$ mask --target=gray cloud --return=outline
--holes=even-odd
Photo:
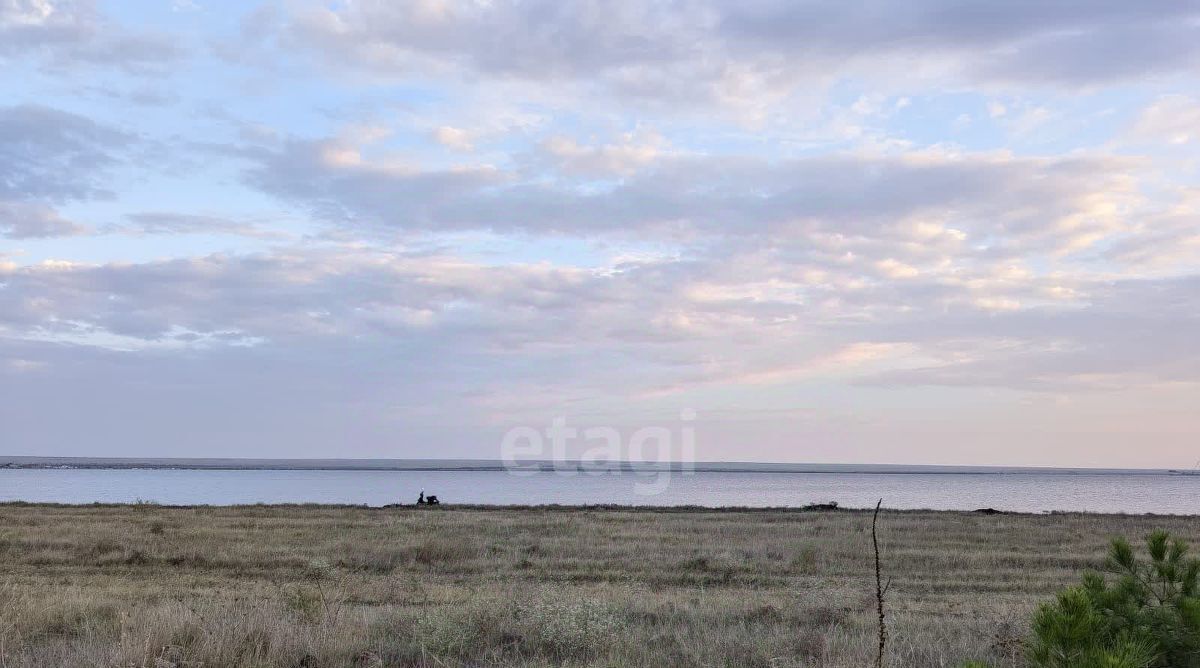
[[[119,152],[135,141],[129,135],[100,125],[84,117],[38,105],[23,105],[12,107],[0,107],[0,235],[20,239],[68,236],[84,232],[87,228],[62,217],[51,205],[66,202],[110,197],[113,193],[107,188],[106,171],[120,162]]]
[[[221,234],[263,238],[282,238],[286,235],[264,229],[251,222],[232,220],[218,216],[162,211],[147,211],[126,214],[127,225],[121,226],[113,226],[110,231],[147,235],[202,234]]]
[[[178,330],[210,334],[235,331],[274,341],[292,341],[309,337],[401,336],[449,328],[471,338],[474,346],[509,348],[535,343],[532,332],[592,339],[580,317],[555,319],[555,315],[593,309],[619,315],[626,300],[636,295],[636,283],[626,276],[606,277],[582,270],[529,267],[488,267],[435,256],[349,250],[344,252],[302,252],[252,256],[215,256],[131,265],[39,265],[9,268],[0,273],[7,289],[0,292],[0,302],[4,307],[0,322],[16,328],[68,334],[105,333],[156,343]],[[653,291],[640,299],[660,299],[663,295]]]
[[[82,233],[87,229],[62,217],[53,209],[45,205],[0,201],[0,236],[16,239],[25,239],[70,236]]]
[[[1007,253],[1023,250],[1078,250],[1120,223],[1102,204],[1128,204],[1137,199],[1133,180],[1138,161],[1113,157],[1024,158],[987,154],[965,155],[918,154],[902,156],[834,155],[775,161],[735,156],[668,156],[642,165],[636,173],[606,185],[560,178],[551,183],[492,168],[431,171],[398,168],[362,159],[356,148],[331,141],[290,141],[274,149],[253,150],[246,180],[251,185],[340,224],[437,231],[487,229],[499,232],[553,233],[586,237],[600,235],[671,237],[693,234],[742,237],[807,235],[816,230],[889,238],[888,229],[911,220],[949,227]]]
[[[58,69],[98,66],[109,66],[142,73],[161,71],[165,64],[178,60],[184,54],[178,42],[163,35],[132,32],[110,22],[99,12],[92,0],[0,0],[0,58],[40,58],[47,67]]]
[[[0,54],[8,54],[52,44],[69,44],[80,40],[90,33],[95,16],[91,3],[56,3],[31,0],[1,0],[0,8]]]
[[[1189,347],[1200,325],[1196,278],[1120,281],[1080,278],[1070,284],[1079,297],[1065,301],[1045,295],[1065,279],[1051,276],[989,276],[990,269],[961,268],[899,282],[872,275],[870,262],[850,267],[814,256],[801,263],[725,249],[704,259],[626,264],[604,271],[536,266],[486,266],[444,256],[401,254],[348,248],[323,252],[299,251],[244,257],[218,256],[140,264],[0,266],[0,332],[17,338],[71,341],[80,345],[137,350],[261,346],[268,355],[345,342],[382,351],[439,348],[450,366],[465,358],[483,362],[481,384],[530,378],[508,366],[541,363],[582,363],[594,354],[620,354],[649,368],[643,389],[697,380],[738,382],[833,355],[848,342],[907,346],[940,363],[881,374],[873,383],[1007,385],[1031,388],[1070,383],[1089,375],[1200,381],[1200,359]],[[981,297],[1020,300],[1024,308],[998,310],[979,303]],[[598,370],[588,381],[599,382],[606,374]]]
[[[664,64],[699,55],[703,44],[687,45],[690,37],[702,36],[710,26],[700,3],[680,2],[656,3],[559,3],[540,0],[526,3],[506,2],[491,4],[448,3],[440,7],[379,2],[357,3],[337,11],[311,9],[292,17],[295,36],[327,51],[332,56],[384,67],[414,65],[425,56],[466,64],[469,68],[494,74],[539,78],[590,76],[625,67],[646,64]]]
[[[129,135],[100,125],[84,117],[38,105],[23,105],[12,107],[0,107],[0,235],[20,239],[68,236],[83,233],[86,228],[61,216],[51,205],[72,201],[107,198],[114,194],[107,187],[107,171],[121,161],[119,153],[136,141]]]
[[[474,192],[493,184],[499,185],[502,175],[494,170],[483,169],[439,172],[430,172],[363,163],[357,159],[357,149],[329,141],[289,141],[276,149],[253,150],[246,153],[255,163],[246,174],[247,184],[286,199],[293,199],[310,207],[322,217],[337,220],[348,220],[361,217],[377,217],[383,212],[397,212],[397,207],[404,207],[403,217],[414,228],[438,227],[437,211],[464,194]]]
[[[485,267],[447,258],[395,255],[359,249],[326,254],[300,250],[253,257],[218,257],[129,265],[0,267],[0,359],[14,361],[7,370],[0,362],[0,387],[26,398],[65,383],[71,388],[107,386],[122,406],[131,401],[178,417],[177,430],[227,403],[204,398],[211,392],[241,397],[234,405],[261,407],[230,420],[241,427],[230,437],[248,447],[251,433],[275,443],[301,423],[286,416],[295,410],[333,424],[360,413],[364,447],[380,447],[380,437],[403,424],[407,436],[428,428],[443,454],[455,428],[474,430],[469,444],[479,448],[481,430],[498,402],[512,402],[514,387],[526,387],[521,403],[503,409],[509,421],[532,403],[542,408],[569,396],[586,397],[634,380],[620,365],[642,355],[607,333],[625,326],[638,328],[643,314],[626,309],[632,299],[650,314],[666,291],[638,290],[635,279],[543,267]],[[19,414],[7,427],[38,442],[60,429],[36,430]],[[145,447],[159,431],[157,414],[151,427],[130,431],[131,444]],[[662,364],[645,357],[636,376],[650,375]],[[303,445],[329,429],[316,427],[294,443]],[[211,437],[210,429],[199,429],[187,439]],[[588,369],[597,360],[610,360],[603,370]],[[89,407],[82,421],[97,420]],[[457,428],[444,424],[450,414]]]
[[[935,62],[949,57],[961,63],[961,73],[972,78],[1084,85],[1167,71],[1188,71],[1197,64],[1200,4],[1159,1],[1140,3],[1074,1],[1066,2],[1014,2],[989,5],[956,3],[945,0],[922,0],[901,5],[880,0],[861,4],[850,10],[842,3],[760,0],[728,5],[721,24],[743,50],[771,48],[797,56],[850,61],[892,57]]]
[[[1116,390],[1144,384],[1200,383],[1200,354],[1193,345],[1200,332],[1200,276],[1187,276],[1161,279],[1133,279],[1090,286],[1087,306],[1062,309],[1040,308],[996,314],[985,319],[971,319],[959,314],[933,314],[889,325],[890,336],[923,343],[930,351],[955,351],[960,354],[947,356],[944,364],[888,372],[863,380],[868,383],[911,385],[996,386],[1027,390]]]
[[[53,202],[111,196],[104,182],[105,170],[117,163],[116,150],[133,143],[134,138],[122,132],[104,127],[84,117],[38,105],[23,105],[12,107],[0,107],[0,199],[42,199]]]
[[[292,41],[316,50],[333,62],[406,77],[431,70],[460,70],[488,77],[546,81],[566,80],[603,87],[632,98],[680,98],[717,103],[750,104],[781,95],[805,80],[816,80],[869,63],[875,75],[894,80],[936,71],[973,83],[1006,82],[1084,86],[1161,73],[1193,71],[1200,60],[1200,6],[1193,2],[1012,2],[986,6],[935,0],[901,4],[881,1],[847,5],[827,0],[726,2],[719,0],[675,0],[667,3],[523,2],[395,3],[369,0],[331,9],[306,8],[293,14],[288,29]]]
[[[598,270],[542,265],[487,266],[447,255],[389,252],[358,246],[280,249],[272,253],[100,265],[0,265],[0,389],[15,400],[0,406],[0,419],[30,447],[54,447],[53,439],[73,437],[72,425],[87,424],[93,436],[141,452],[173,434],[176,447],[203,448],[208,441],[280,454],[317,453],[353,433],[366,453],[395,444],[396,429],[405,430],[403,453],[413,455],[433,437],[439,454],[477,455],[499,439],[493,429],[551,415],[612,411],[627,417],[636,405],[680,395],[704,408],[706,389],[752,398],[757,387],[831,377],[878,387],[1004,387],[1027,391],[1111,391],[1173,383],[1200,383],[1200,358],[1192,345],[1200,329],[1199,279],[1121,280],[1004,274],[1003,265],[971,264],[899,280],[873,274],[876,255],[848,263],[838,255],[795,248],[745,249],[734,246],[714,249],[687,260],[626,261]],[[84,396],[101,388],[99,403],[81,402],[77,419],[46,429],[30,421],[32,406]],[[1022,308],[1000,311],[975,305],[981,294],[1023,300]],[[1079,296],[1071,301],[1034,300],[1065,280]],[[131,427],[136,411],[147,411],[146,421]],[[209,422],[228,426],[229,433],[202,426]]]

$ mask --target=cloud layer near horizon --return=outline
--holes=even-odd
[[[564,416],[577,425],[675,425],[681,409],[697,410],[702,459],[741,460],[1191,466],[1200,365],[1200,153],[1199,6],[1193,3],[922,3],[728,2],[265,2],[229,16],[224,6],[0,0],[0,338],[1,450],[15,454],[496,457],[504,430]]]

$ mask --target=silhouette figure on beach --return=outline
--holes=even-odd
[[[417,505],[440,505],[440,501],[438,499],[436,495],[430,495],[426,497],[423,490],[422,490],[417,501]]]

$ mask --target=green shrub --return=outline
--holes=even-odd
[[[1113,541],[1104,569],[1115,578],[1111,585],[1102,574],[1091,572],[1084,574],[1081,585],[1062,591],[1054,602],[1042,605],[1034,615],[1029,653],[1032,664],[1044,668],[1200,668],[1200,599],[1197,588],[1200,561],[1186,557],[1187,544],[1163,531],[1156,531],[1147,538],[1148,562],[1139,560],[1128,542],[1120,538]]]

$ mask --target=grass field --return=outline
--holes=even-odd
[[[306,667],[327,666],[867,666],[873,663],[876,640],[869,512],[658,510],[542,508],[363,508],[296,506],[173,508],[154,506],[51,506],[0,504],[0,666]],[[969,513],[884,511],[880,521],[885,577],[889,577],[890,666],[955,666],[970,658],[1005,666],[1021,666],[1021,643],[1031,608],[1086,568],[1098,566],[1111,535],[1139,537],[1161,526],[1197,543],[1198,519],[1083,515],[981,515]]]

